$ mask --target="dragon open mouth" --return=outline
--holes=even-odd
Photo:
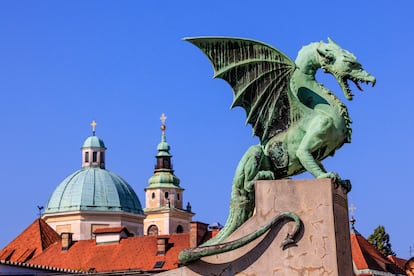
[[[351,89],[350,89],[348,81],[352,81],[355,85],[360,91],[364,91],[363,90],[360,84],[363,83],[367,84],[367,86],[370,82],[373,88],[374,87],[376,81],[374,77],[370,75],[369,75],[364,78],[359,78],[347,76],[348,77],[341,77],[337,78],[345,96],[348,100],[352,100],[354,95],[352,93]]]

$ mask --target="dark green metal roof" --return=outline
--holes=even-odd
[[[171,158],[171,154],[169,153],[170,147],[166,140],[165,134],[163,132],[161,142],[158,144],[157,149],[158,153],[157,156],[170,156]]]
[[[82,148],[95,147],[100,147],[105,148],[104,141],[97,136],[94,135],[89,137],[84,141]]]
[[[86,167],[75,172],[62,181],[60,185],[55,190],[49,200],[45,213],[52,213],[73,211],[88,210],[113,211],[121,211],[139,214],[143,214],[141,204],[136,194],[130,185],[119,176],[107,170],[96,167]]]
[[[149,178],[147,188],[178,188],[182,189],[179,186],[180,182],[179,178],[172,173],[171,170],[167,170],[163,171],[158,170],[158,171],[154,173],[154,175]]]

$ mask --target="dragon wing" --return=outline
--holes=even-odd
[[[290,85],[290,79],[296,67],[295,63],[288,57],[277,49],[258,41],[238,38],[216,37],[196,37],[194,38],[184,38],[202,50],[208,57],[214,68],[214,78],[222,78],[230,84],[233,90],[234,99],[231,107],[240,106],[245,109],[247,118],[245,122],[252,125],[254,134],[260,138],[262,144],[264,144],[272,137],[288,128],[291,123],[292,111],[290,105],[291,98]]]

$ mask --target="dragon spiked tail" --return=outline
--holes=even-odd
[[[284,212],[274,218],[268,223],[250,234],[236,240],[230,242],[219,244],[214,245],[202,246],[195,248],[186,249],[180,252],[179,257],[180,262],[184,264],[200,259],[200,258],[213,255],[227,252],[241,247],[251,242],[261,236],[273,227],[274,227],[283,221],[287,219],[295,222],[295,228],[293,233],[289,233],[286,238],[282,241],[281,246],[283,250],[289,245],[295,244],[295,240],[301,228],[301,221],[299,217],[294,213],[288,212]]]

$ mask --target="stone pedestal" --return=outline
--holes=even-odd
[[[188,276],[199,275],[255,275],[259,276],[268,275],[285,275],[289,276],[300,275],[319,276],[323,275],[344,276],[353,275],[350,239],[347,197],[346,193],[342,187],[337,187],[330,179],[308,180],[298,180],[284,179],[272,181],[257,181],[255,185],[256,197],[256,207],[255,214],[229,237],[226,241],[234,240],[253,232],[259,227],[264,225],[282,212],[294,212],[299,216],[303,224],[301,232],[297,238],[297,244],[283,249],[280,246],[284,238],[293,231],[294,226],[291,221],[275,227],[266,234],[245,246],[229,252],[203,258],[178,269],[165,272],[160,275],[184,275]]]

